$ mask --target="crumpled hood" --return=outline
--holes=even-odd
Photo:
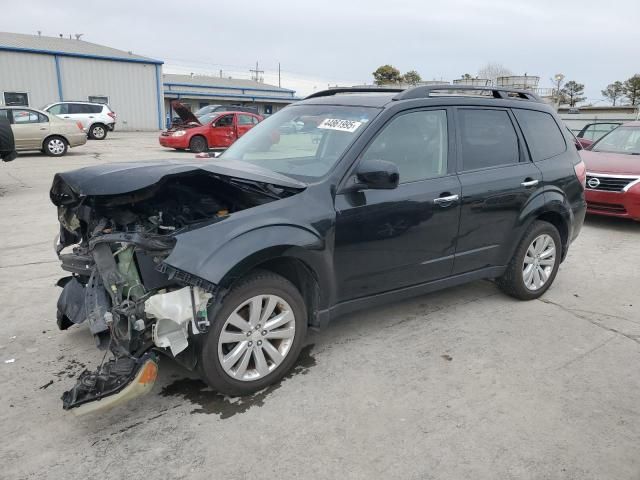
[[[277,173],[245,162],[229,160],[215,160],[200,162],[187,162],[175,159],[169,160],[146,162],[116,163],[92,166],[56,174],[54,178],[50,194],[52,202],[57,205],[61,204],[59,197],[68,188],[76,195],[80,197],[98,195],[119,195],[135,191],[156,184],[165,177],[178,174],[202,171],[222,176],[266,183],[289,188],[305,188],[305,184],[289,177]]]

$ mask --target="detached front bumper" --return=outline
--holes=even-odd
[[[604,191],[587,188],[585,191],[585,197],[587,201],[587,212],[593,214],[633,219],[640,222],[640,183],[636,183],[627,190],[618,192]]]

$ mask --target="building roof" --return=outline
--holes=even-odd
[[[163,74],[165,86],[185,86],[196,87],[249,90],[250,91],[260,90],[275,93],[285,93],[292,94],[296,91],[255,81],[254,80],[198,75]]]
[[[109,47],[81,40],[55,37],[4,32],[0,32],[0,50],[30,53],[35,53],[75,57],[143,63],[162,64],[162,61],[157,60]]]

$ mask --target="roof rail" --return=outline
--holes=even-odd
[[[443,85],[437,85],[419,86],[405,90],[393,97],[393,100],[402,100],[415,99],[429,97],[432,92],[444,92],[448,91],[452,92],[463,91],[484,91],[491,92],[493,98],[502,99],[518,99],[539,102],[543,102],[537,95],[532,92],[527,90],[515,89],[503,87],[483,86],[441,84]]]
[[[402,92],[406,89],[400,88],[390,88],[368,87],[339,87],[341,88],[336,88],[319,91],[311,94],[306,97],[305,96],[305,100],[314,98],[332,96],[343,93],[389,93]]]

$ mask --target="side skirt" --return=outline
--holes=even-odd
[[[360,310],[403,300],[451,287],[482,279],[500,277],[504,272],[507,266],[493,266],[433,281],[378,294],[346,301],[339,303],[328,309],[319,311],[317,315],[317,323],[311,326],[321,330],[328,325],[331,321],[340,316]]]

